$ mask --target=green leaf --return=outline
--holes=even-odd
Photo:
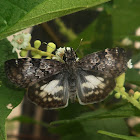
[[[125,140],[139,140],[140,138],[139,137],[131,136],[127,136],[113,133],[105,131],[99,130],[98,133],[102,134],[116,138],[119,138]]]
[[[72,13],[92,7],[108,1],[110,0],[86,0],[81,0],[77,1],[73,0],[69,1],[70,0],[35,0],[35,3],[33,0],[25,1],[23,0],[19,2],[20,1],[15,0],[9,1],[1,0],[0,3],[0,23],[1,27],[0,30],[1,34],[0,35],[0,39],[5,38],[5,37],[30,26],[31,26],[45,22],[53,19],[59,17]]]
[[[131,69],[128,69],[126,73],[126,82],[137,85],[138,86],[140,86],[140,78],[139,69],[133,69],[135,68]]]
[[[133,65],[139,62],[140,60],[140,51],[139,53],[133,56],[132,59],[132,63]]]
[[[5,120],[12,110],[7,108],[7,105],[10,104],[14,107],[16,107],[21,101],[23,97],[24,93],[24,91],[20,89],[15,88],[15,87],[8,83],[8,80],[5,75],[4,68],[4,62],[7,60],[15,57],[16,56],[11,53],[12,51],[12,47],[9,42],[5,39],[6,40],[1,40],[0,43],[1,48],[0,51],[1,56],[0,63],[0,138],[1,140],[5,140],[6,139],[5,128]]]
[[[128,104],[124,105],[120,107],[113,109],[107,110],[103,109],[105,110],[100,109],[96,111],[91,112],[87,112],[82,114],[78,117],[72,118],[74,119],[69,119],[57,121],[51,123],[51,125],[59,124],[70,123],[82,121],[89,120],[95,120],[109,118],[126,118],[134,116],[140,116],[140,114],[139,110],[132,105],[131,104]]]
[[[134,131],[139,134],[140,134],[140,123],[136,124],[133,128],[133,132]]]
[[[11,119],[5,120],[8,122],[19,121],[21,123],[34,124],[38,124],[46,128],[50,127],[47,123],[40,121],[38,121],[34,119],[27,116],[19,116],[15,117]]]
[[[97,133],[98,130],[101,129],[114,132],[123,134],[128,135],[128,129],[126,124],[124,120],[122,119],[104,119],[102,120],[92,120],[86,121],[88,120],[77,122],[72,122],[74,123],[60,125],[56,127],[51,128],[51,132],[52,130],[56,135],[56,133],[60,135],[62,140],[71,140],[71,139],[75,140],[79,139],[86,140],[93,140],[93,137],[96,140],[100,139],[105,140],[111,140],[111,138],[107,136],[105,136],[98,134]]]
[[[126,1],[122,0],[114,0],[112,8],[110,12],[110,13],[112,16],[113,32],[113,37],[114,41],[122,39],[124,39],[124,37],[128,37],[134,35],[135,35],[136,29],[138,29],[139,25],[140,25],[139,10],[140,1],[138,0],[130,0]]]

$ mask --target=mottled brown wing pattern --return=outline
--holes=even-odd
[[[80,104],[84,105],[89,104],[96,103],[101,101],[104,100],[115,87],[115,83],[116,85],[114,78],[111,78],[103,74],[95,73],[97,72],[89,71],[79,70],[77,76],[77,96]]]
[[[127,58],[125,50],[121,48],[113,48],[111,49],[106,49],[103,51],[96,52],[88,55],[83,58],[82,59],[78,61],[77,66],[78,67],[82,68],[84,70],[92,70],[98,72],[96,73],[104,74],[110,77],[114,77],[114,78],[118,76],[122,73],[127,69]]]
[[[27,87],[35,83],[39,80],[44,77],[46,77],[57,74],[58,73],[62,70],[63,64],[60,62],[55,60],[43,59],[26,58],[23,58],[19,59],[12,59],[5,62],[5,70],[6,74],[10,81],[20,87]]]
[[[66,73],[60,73],[55,75],[54,75],[50,77],[46,78],[43,79],[29,87],[27,93],[28,98],[34,103],[46,109],[50,109],[63,108],[67,106],[68,104],[69,97],[68,84],[67,75],[64,74]]]

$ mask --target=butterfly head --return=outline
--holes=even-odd
[[[72,49],[74,48],[65,48],[65,52],[63,58],[63,59],[66,63],[75,62],[77,58],[77,56],[74,50]]]

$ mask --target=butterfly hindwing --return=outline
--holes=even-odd
[[[34,84],[28,88],[28,93],[27,91],[28,97],[33,103],[34,103],[46,109],[53,109],[66,107],[68,104],[69,95],[68,90],[68,81],[64,73],[60,73],[44,79],[43,79],[39,82]]]
[[[58,61],[46,59],[42,59],[26,58],[22,58],[20,59],[12,59],[5,62],[5,71],[7,76],[10,80],[13,83],[21,87],[28,87],[30,83],[31,84],[34,83],[41,79],[41,78],[56,74],[57,73],[59,73],[62,69],[62,63]]]
[[[114,88],[115,86],[115,80],[112,78],[110,78],[102,74],[99,74],[95,72],[89,71],[80,70],[77,75],[77,89],[78,91],[77,96],[80,104],[89,104],[99,102],[105,99]]]
[[[77,62],[78,67],[79,67],[85,70],[93,70],[99,73],[104,74],[111,77],[116,77],[120,75],[122,73],[127,69],[127,58],[125,50],[121,48],[113,48],[111,49],[106,49],[103,51],[96,52],[88,55],[81,59]]]

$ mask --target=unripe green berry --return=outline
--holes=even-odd
[[[28,52],[27,50],[21,50],[20,55],[22,57],[26,57]]]
[[[32,58],[36,58],[40,59],[42,56],[38,54],[36,55]]]
[[[136,99],[140,98],[140,92],[136,91],[134,94],[134,98]]]
[[[119,99],[121,95],[119,94],[121,93],[116,93],[115,96],[115,98]]]
[[[49,42],[47,45],[47,52],[51,53],[56,49],[56,45],[52,42]]]
[[[126,99],[126,96],[124,95],[122,95],[122,99]]]
[[[121,87],[121,89],[120,87],[121,91],[125,91],[125,87]]]
[[[40,40],[36,40],[34,43],[34,47],[37,49],[39,49],[39,48],[41,45],[41,41]]]

